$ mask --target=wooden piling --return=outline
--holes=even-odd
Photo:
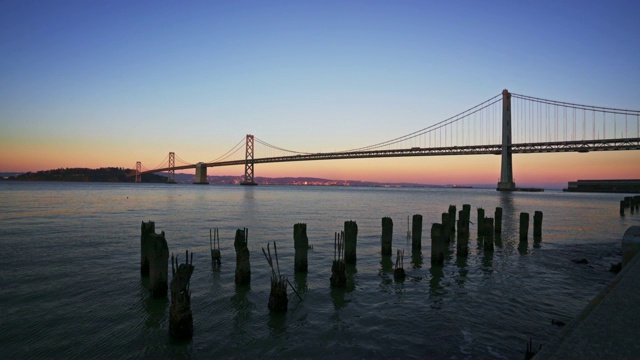
[[[403,266],[404,249],[402,251],[398,249],[397,254],[394,271],[394,278],[397,282],[398,281],[404,280],[405,276],[405,272]]]
[[[279,263],[278,259],[276,242],[274,240],[274,253],[276,261],[276,266],[274,270],[273,261],[270,250],[270,245],[268,242],[267,251],[266,253],[263,247],[262,251],[272,271],[271,278],[271,289],[268,304],[269,310],[273,312],[286,312],[288,307],[288,300],[286,288],[287,288],[288,279],[280,274]],[[294,224],[294,236],[297,229]],[[298,225],[305,225],[303,224],[295,224]]]
[[[483,235],[483,225],[485,216],[485,212],[483,208],[477,208],[477,233],[478,237],[484,236]]]
[[[251,279],[250,260],[250,253],[248,249],[248,228],[238,229],[237,228],[234,243],[236,254],[235,284],[240,285],[249,284]]]
[[[418,214],[414,214],[412,218],[412,249],[421,249],[422,224],[422,215]]]
[[[459,213],[459,218],[457,222],[457,236],[459,239],[462,238],[468,238],[469,236],[469,221],[468,214],[463,210],[462,209]]]
[[[308,255],[309,243],[306,231],[306,223],[299,223],[294,225],[293,231],[294,243],[295,254],[294,259],[294,271],[307,272],[308,270]],[[274,250],[275,248],[275,241],[274,243]]]
[[[356,251],[357,243],[358,227],[356,221],[345,221],[344,225],[345,241],[345,264],[356,264]]]
[[[529,215],[529,213],[525,212],[521,212],[523,213],[520,213],[520,222],[519,233],[519,237],[521,241],[526,241],[528,238]]]
[[[501,234],[502,228],[502,208],[498,206],[495,210],[494,219],[494,232],[497,234]]]
[[[445,243],[443,224],[433,223],[431,229],[431,265],[443,265],[444,261]]]
[[[157,235],[155,232],[155,223],[151,221],[146,223],[142,221],[141,230],[141,276],[149,276],[149,288],[153,297],[166,297],[168,285],[168,269],[169,253],[164,231]]]
[[[624,200],[621,200],[620,203],[620,208],[619,210],[620,216],[625,216],[625,204]]]
[[[441,222],[443,226],[442,230],[445,241],[447,243],[451,241],[451,234],[449,224],[449,214],[448,212],[446,213],[442,213],[441,216]]]
[[[220,229],[216,228],[212,231],[210,228],[210,250],[211,254],[212,264],[214,268],[219,268],[221,264],[221,256],[219,238],[219,230]]]
[[[449,225],[448,223],[449,229],[449,234],[451,235],[455,234],[456,220],[456,206],[454,205],[449,205],[448,212],[448,217]]]
[[[173,338],[181,340],[187,340],[192,338],[193,334],[193,318],[190,306],[190,291],[189,287],[190,279],[194,269],[193,262],[193,253],[191,253],[191,258],[189,258],[189,253],[187,249],[185,263],[179,265],[178,256],[171,256],[172,267],[171,294],[171,300],[169,320],[169,328],[170,334]]]
[[[382,217],[382,225],[381,248],[381,254],[384,256],[391,256],[392,252],[392,246],[393,224],[391,217]]]
[[[484,251],[494,251],[494,238],[493,240],[494,232],[494,227],[493,225],[494,219],[489,217],[485,217],[483,223],[483,247]]]
[[[466,215],[462,209],[459,213],[459,218],[457,222],[458,223],[457,242],[456,244],[457,248],[457,257],[464,257],[468,256],[469,227],[469,221],[465,217]]]
[[[330,278],[330,283],[332,287],[338,287],[342,288],[346,287],[346,266],[344,261],[345,241],[345,235],[344,231],[338,233],[337,231],[334,235],[334,258],[332,266],[332,274]]]
[[[541,239],[542,229],[543,213],[540,211],[535,211],[534,214],[533,220],[534,224],[533,229],[533,235],[534,239]]]

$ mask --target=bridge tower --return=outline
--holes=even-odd
[[[140,183],[141,181],[141,163],[142,162],[138,161],[136,163],[135,181],[136,183]]]
[[[258,185],[254,180],[254,136],[247,133],[246,138],[246,147],[245,168],[244,181],[240,185]]]
[[[516,191],[516,186],[513,180],[512,159],[512,151],[511,147],[512,143],[511,120],[511,95],[506,88],[502,91],[503,98],[502,121],[502,144],[501,173],[500,180],[497,186],[497,191]]]
[[[169,168],[168,173],[168,178],[167,183],[172,184],[176,184],[175,177],[175,153],[173,152],[169,152],[168,167]]]

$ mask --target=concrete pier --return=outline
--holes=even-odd
[[[207,177],[207,167],[204,165],[205,164],[201,162],[196,164],[196,168],[194,184],[209,184]]]

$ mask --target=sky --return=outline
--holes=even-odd
[[[502,90],[553,100],[626,109],[640,109],[639,1],[317,1],[54,1],[0,0],[0,172],[21,172],[70,167],[135,167],[136,160],[153,169],[172,151],[182,160],[192,163],[218,158],[249,134],[274,145],[303,152],[329,152],[366,146],[419,130],[500,94]],[[312,176],[332,179],[409,182],[440,184],[497,183],[500,171],[500,157],[475,155],[301,162],[256,165],[255,176]],[[534,154],[513,156],[514,177],[517,185],[560,184],[579,179],[640,178],[640,151],[577,154]],[[243,166],[210,168],[209,175],[242,175]]]

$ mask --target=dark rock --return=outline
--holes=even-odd
[[[587,264],[589,263],[587,259],[583,258],[584,259],[575,259],[571,261],[577,264]]]
[[[618,263],[616,264],[612,264],[609,271],[615,273],[619,273],[621,271],[622,267],[622,263]]]

